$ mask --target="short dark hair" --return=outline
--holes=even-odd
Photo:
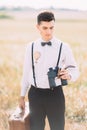
[[[42,22],[40,21],[45,21],[49,22],[53,20],[55,21],[55,18],[53,13],[52,12],[44,11],[45,12],[41,12],[37,17],[37,23],[40,24]]]

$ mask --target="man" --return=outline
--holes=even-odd
[[[77,79],[79,74],[77,66],[71,50],[68,44],[64,43],[58,39],[53,36],[53,34],[55,23],[55,18],[53,13],[48,11],[45,11],[40,13],[37,17],[37,29],[38,29],[41,36],[42,37],[33,42],[33,47],[31,42],[27,47],[25,57],[24,68],[22,82],[21,95],[20,102],[20,106],[23,110],[25,107],[25,100],[24,102],[26,92],[29,86],[29,93],[28,93],[30,112],[30,130],[44,130],[45,124],[45,120],[46,116],[47,116],[51,130],[64,130],[64,126],[65,120],[64,116],[65,112],[65,100],[62,88],[62,80],[69,81],[67,80],[74,81]],[[57,70],[57,74],[55,77],[55,71],[56,63],[59,68],[60,71]],[[62,42],[62,46],[61,48],[61,44]],[[51,71],[51,73],[48,72]],[[49,79],[53,78],[52,79],[52,80]],[[58,60],[59,57],[59,62]]]

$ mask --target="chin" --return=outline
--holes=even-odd
[[[50,36],[45,38],[46,41],[49,41],[53,38]]]

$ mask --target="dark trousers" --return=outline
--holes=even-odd
[[[61,86],[56,87],[54,90],[48,89],[44,89],[36,88],[32,86],[31,87],[28,94],[29,101],[30,115],[30,130],[44,130],[45,126],[45,119],[47,115],[47,117],[49,122],[50,128],[52,130],[64,130],[64,126],[65,120],[64,116],[65,112],[65,100],[62,88]]]

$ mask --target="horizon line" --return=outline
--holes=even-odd
[[[71,10],[76,11],[87,11],[87,9],[83,10],[83,9],[74,8],[70,8],[66,7],[68,8],[64,7],[53,7],[55,6],[43,7],[39,8],[28,6],[15,6],[11,5],[13,6],[9,6],[3,5],[5,6],[0,5],[0,10],[9,9],[17,9],[15,8],[19,9],[17,8],[22,9],[32,9],[36,10],[47,9],[53,9],[57,10],[55,9],[59,10],[57,9],[62,10],[69,10],[73,11]]]

